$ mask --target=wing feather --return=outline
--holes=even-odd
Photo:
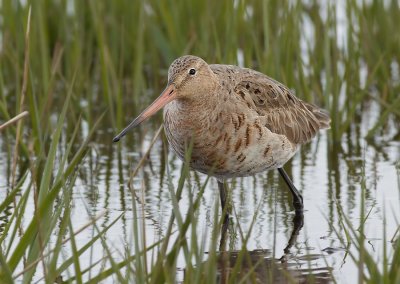
[[[236,94],[241,94],[241,98],[247,101],[247,106],[251,106],[263,119],[265,126],[275,133],[285,135],[292,143],[301,144],[308,142],[315,136],[320,129],[329,128],[330,120],[328,113],[324,110],[312,104],[307,103],[299,99],[286,87],[282,84],[261,73],[254,71],[254,75],[248,70],[249,74],[237,81],[234,90]]]

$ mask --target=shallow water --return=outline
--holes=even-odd
[[[241,232],[250,236],[246,245],[251,263],[241,263],[241,269],[244,274],[257,262],[257,282],[285,283],[289,277],[299,282],[326,283],[335,280],[339,283],[356,283],[359,271],[348,252],[358,253],[355,246],[339,240],[346,237],[341,225],[347,218],[355,229],[365,222],[366,248],[381,265],[385,235],[389,259],[393,250],[390,241],[399,227],[400,217],[400,133],[397,117],[389,115],[389,120],[370,141],[364,138],[386,110],[369,98],[386,98],[375,92],[400,84],[398,57],[393,57],[387,80],[394,81],[383,88],[375,87],[375,63],[379,67],[382,57],[371,65],[366,62],[368,58],[358,57],[360,86],[348,86],[345,74],[354,70],[346,67],[346,53],[349,49],[347,39],[362,40],[362,35],[348,34],[350,25],[354,31],[364,31],[354,19],[349,21],[346,7],[352,2],[340,1],[304,1],[306,10],[318,3],[320,18],[312,19],[312,13],[303,12],[300,25],[304,33],[299,40],[302,67],[307,79],[314,80],[313,72],[326,72],[328,65],[322,68],[313,66],[336,61],[340,88],[339,105],[345,105],[358,88],[370,94],[361,104],[357,99],[349,103],[357,105],[357,113],[350,128],[339,141],[332,141],[331,130],[322,131],[312,142],[304,146],[284,167],[303,195],[305,205],[304,220],[295,219],[290,193],[277,171],[264,172],[252,177],[230,180],[234,213],[228,226],[224,226],[217,242],[221,244],[216,277],[223,282],[229,275],[238,258],[238,252],[242,250]],[[112,228],[106,233],[105,239],[117,260],[122,259],[126,250],[134,254],[134,221],[143,222],[147,247],[165,236],[173,208],[169,184],[176,190],[182,164],[169,150],[164,137],[159,137],[144,164],[133,178],[132,187],[128,186],[129,180],[147,150],[159,126],[159,117],[152,119],[131,132],[118,144],[112,144],[112,139],[121,129],[110,128],[110,123],[99,126],[86,157],[76,170],[77,178],[74,186],[71,216],[75,232],[96,217],[99,230],[119,218]],[[216,181],[212,178],[207,184],[197,215],[197,231],[195,242],[204,246],[202,261],[209,259],[211,254],[209,247],[216,224],[214,215],[221,215]],[[337,47],[344,50],[343,58],[335,56],[325,62],[313,62],[314,46],[325,44],[326,39],[315,38],[318,23],[327,20],[330,7],[335,9]],[[12,167],[12,135],[3,136],[0,132],[0,202],[4,200],[10,188]],[[100,103],[102,87],[96,79],[99,74],[93,74],[94,82],[85,82],[93,87],[94,96],[76,98],[81,108],[92,121],[106,108],[107,100]],[[189,208],[191,195],[196,196],[206,180],[206,175],[191,172],[189,181],[185,185],[183,196],[179,203],[180,211],[184,217]],[[101,243],[97,242],[80,258],[82,269],[108,255]],[[139,106],[132,104],[131,87],[125,87],[129,90],[124,97],[124,112],[134,109],[136,114],[149,102],[147,96],[135,93],[142,100]],[[90,226],[76,236],[77,248],[83,246],[97,234],[96,229]],[[321,92],[327,106],[333,102],[323,73],[316,81],[321,80]],[[8,223],[15,208],[11,207],[0,213],[0,234]],[[237,49],[237,64],[245,66],[251,62],[243,47],[230,46]],[[177,281],[185,280],[186,260],[182,252],[178,260]],[[31,193],[23,222],[28,225],[34,213],[34,197]],[[8,107],[13,108],[18,100],[14,93],[14,81],[6,92]],[[390,34],[390,21],[377,22],[377,30]],[[89,122],[83,120],[78,135],[87,137]],[[71,255],[71,245],[65,244],[62,251],[64,259]],[[41,81],[32,67],[32,88]],[[126,68],[126,63],[119,60],[114,62],[117,70]],[[59,114],[52,110],[49,122],[55,124]],[[43,273],[40,264],[34,279],[40,282]],[[61,90],[56,99],[61,105],[66,95]],[[66,140],[59,147],[58,157],[62,158]],[[380,44],[367,46],[380,54]],[[364,213],[366,220],[360,219],[363,199],[365,203]],[[147,94],[154,97],[161,90],[148,90]],[[101,263],[93,269],[92,276],[103,268]],[[0,31],[0,44],[3,52],[3,36],[8,34]],[[245,15],[252,17],[253,9],[250,4]],[[52,235],[50,245],[55,244],[57,228]],[[388,30],[378,28],[380,23],[386,23]],[[356,1],[355,3],[376,3],[380,1]],[[75,14],[75,8],[70,5],[68,13]],[[125,117],[126,124],[133,118],[133,114]],[[382,14],[371,14],[371,21],[378,17]],[[173,229],[173,239],[178,227],[175,222]],[[131,53],[127,44],[121,50]],[[313,94],[318,88],[307,88]],[[124,29],[132,29],[131,21]],[[102,283],[113,283],[112,278]],[[289,0],[289,6],[298,2]],[[150,79],[151,88],[156,79]],[[390,53],[385,47],[383,55]],[[144,58],[151,56],[144,51]],[[166,69],[159,72],[165,76]],[[23,190],[28,186],[29,176]],[[182,31],[182,42],[186,41]],[[7,235],[5,243],[12,237]],[[16,271],[23,270],[22,264]],[[20,1],[24,7],[27,1]],[[66,53],[70,47],[65,44]],[[66,272],[63,279],[69,279]],[[189,240],[194,236],[188,233]],[[75,2],[65,1],[68,5]],[[86,89],[80,86],[76,90]],[[116,120],[114,116],[106,118]]]
[[[391,252],[392,247],[389,242],[399,224],[400,214],[400,189],[399,176],[400,142],[394,139],[397,129],[389,129],[380,137],[375,137],[374,141],[368,141],[363,138],[374,121],[374,116],[366,112],[340,142],[334,143],[329,139],[329,130],[323,132],[310,143],[304,146],[285,167],[295,184],[303,195],[305,207],[303,226],[295,227],[290,193],[276,171],[261,173],[253,177],[231,180],[229,184],[232,194],[234,214],[224,234],[222,250],[233,253],[220,255],[218,279],[224,279],[235,261],[235,253],[242,248],[240,230],[247,234],[254,218],[254,222],[246,248],[255,261],[262,259],[264,269],[258,269],[260,282],[273,274],[275,283],[286,283],[280,271],[285,271],[302,283],[312,274],[316,283],[327,283],[333,277],[341,283],[355,283],[359,274],[347,251],[356,251],[353,246],[346,247],[340,240],[335,230],[344,238],[340,224],[346,216],[355,228],[359,228],[362,194],[365,189],[365,214],[369,213],[365,223],[366,248],[378,261],[382,260],[384,217],[386,218],[387,250]],[[147,245],[154,243],[164,236],[172,209],[171,196],[168,187],[169,178],[176,189],[182,163],[172,153],[168,153],[165,140],[159,138],[150,152],[149,158],[133,179],[132,186],[137,207],[137,215],[133,211],[132,194],[128,186],[129,177],[150,145],[157,126],[147,122],[141,128],[131,132],[119,145],[111,143],[111,139],[118,129],[110,129],[98,133],[95,143],[80,168],[73,194],[72,218],[75,230],[86,224],[93,217],[101,215],[97,223],[101,229],[123,213],[123,215],[106,235],[106,240],[118,256],[126,248],[133,250],[132,238],[134,215],[144,222]],[[207,185],[198,211],[197,242],[208,247],[214,226],[214,215],[219,198],[216,181],[212,178]],[[206,180],[206,176],[192,172],[179,203],[181,213],[186,214],[189,206],[190,190],[195,195]],[[82,258],[81,264],[84,268],[107,254],[98,241]],[[7,180],[10,164],[4,151],[0,157],[0,180]],[[78,247],[90,240],[95,233],[92,229],[86,229],[76,237]],[[185,263],[184,255],[179,255],[177,277],[179,282],[184,279]],[[32,197],[29,201],[27,216],[32,216],[34,207]],[[6,184],[1,182],[0,201],[5,198]],[[0,226],[4,226],[9,218],[8,214],[1,216]],[[70,254],[70,246],[64,246],[65,257]],[[373,113],[379,112],[377,105],[368,110]],[[0,149],[5,149],[4,141],[0,140]],[[205,248],[204,261],[209,256]],[[40,271],[35,278],[40,280]]]

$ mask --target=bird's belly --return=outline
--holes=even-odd
[[[265,154],[265,149],[264,145],[252,145],[235,153],[233,151],[227,155],[224,155],[222,149],[216,149],[210,152],[197,151],[197,149],[193,148],[193,155],[194,159],[191,160],[191,166],[192,168],[201,172],[215,176],[220,179],[249,176],[268,170],[282,167],[290,158],[292,158],[296,151],[289,151],[285,149],[279,148],[269,144],[270,152]]]
[[[265,135],[260,140],[248,143],[238,136],[218,133],[215,135],[210,135],[211,131],[206,131],[207,135],[196,135],[192,129],[191,134],[181,131],[175,131],[166,127],[166,135],[169,143],[172,149],[181,160],[185,161],[185,152],[192,143],[190,163],[191,168],[200,172],[214,176],[220,179],[249,176],[267,170],[282,167],[296,152],[298,148],[287,144],[278,137]]]

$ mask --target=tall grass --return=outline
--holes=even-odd
[[[325,107],[332,113],[332,141],[338,142],[360,118],[360,112],[367,111],[371,102],[378,102],[381,114],[368,131],[367,138],[391,132],[387,125],[399,126],[400,88],[399,80],[400,48],[400,8],[397,0],[363,2],[348,0],[343,10],[338,10],[334,1],[299,1],[295,2],[274,0],[260,1],[155,1],[97,1],[61,0],[25,1],[5,0],[0,3],[0,114],[1,124],[26,111],[30,114],[15,124],[9,124],[1,130],[1,139],[6,142],[2,150],[15,165],[5,175],[8,194],[6,199],[0,201],[0,212],[12,211],[0,237],[0,280],[11,283],[16,279],[28,284],[39,268],[47,284],[62,280],[80,283],[86,279],[93,284],[112,276],[120,282],[174,282],[177,256],[182,251],[187,264],[187,283],[215,282],[218,238],[220,221],[215,214],[208,260],[203,263],[204,241],[188,243],[184,236],[196,234],[197,208],[205,183],[197,196],[191,196],[189,212],[183,216],[179,210],[179,197],[189,170],[184,166],[177,189],[169,182],[174,214],[169,223],[167,236],[146,248],[143,224],[135,217],[133,242],[134,252],[126,251],[123,260],[116,259],[103,237],[117,219],[104,228],[98,228],[95,219],[86,226],[95,229],[95,236],[82,247],[77,247],[75,239],[80,231],[70,222],[71,197],[79,168],[97,135],[99,129],[121,129],[128,119],[156,96],[165,83],[168,66],[174,58],[187,53],[199,55],[210,63],[240,64],[258,69],[283,82],[295,91],[297,96]],[[92,274],[93,267],[82,267],[80,256],[89,249],[95,241],[102,241],[108,255],[104,257],[110,268]],[[236,266],[228,282],[254,280],[254,270],[251,265],[248,274],[239,275],[240,266]],[[35,216],[25,216],[28,198],[34,198]],[[69,245],[73,255],[65,260],[61,258],[61,245]],[[398,241],[391,266],[398,267]],[[173,224],[177,224],[178,238],[170,239]],[[249,256],[244,247],[238,257],[245,259]],[[50,235],[58,234],[55,244],[50,242]],[[146,259],[153,250],[154,259]],[[394,277],[389,271],[383,278]],[[358,240],[350,229],[352,239]],[[340,13],[345,13],[344,23]],[[345,36],[339,33],[344,28]],[[84,124],[89,131],[82,130]]]
[[[348,1],[344,9],[338,9],[334,2],[320,3],[314,0],[307,4],[298,1],[294,4],[284,3],[275,0],[263,1],[237,1],[233,6],[231,2],[143,1],[46,1],[28,2],[32,7],[32,19],[30,72],[33,77],[27,93],[35,93],[37,110],[41,114],[50,110],[50,101],[63,99],[56,95],[60,81],[71,82],[76,73],[75,91],[77,95],[74,104],[77,113],[85,113],[85,119],[92,121],[93,105],[107,110],[107,121],[114,127],[121,128],[127,117],[142,106],[143,94],[151,92],[151,96],[155,97],[166,81],[166,69],[174,58],[187,53],[196,54],[211,62],[238,64],[238,50],[243,54],[243,64],[260,70],[283,82],[295,90],[298,96],[323,105],[333,113],[338,113],[333,118],[333,134],[337,140],[348,128],[358,112],[364,107],[361,103],[372,99],[381,103],[384,117],[375,124],[370,135],[381,130],[388,116],[398,116],[398,69],[400,39],[395,30],[400,23],[398,1],[374,1],[370,4],[357,4],[356,0]],[[28,5],[23,5],[17,1],[5,1],[1,8],[3,18],[2,29],[1,81],[6,88],[2,88],[1,114],[8,119],[16,110],[9,107],[11,92],[19,94],[23,75],[24,33],[24,23],[16,19],[26,19]],[[85,110],[78,103],[80,99],[90,102]],[[123,107],[130,102],[134,102],[132,111]],[[338,34],[338,27],[346,33]],[[32,109],[35,101],[29,100]],[[305,29],[312,35],[306,36]]]
[[[344,214],[339,204],[337,204],[343,218],[340,223],[341,228],[332,228],[344,247],[347,247],[347,251],[351,259],[356,265],[358,269],[358,283],[396,283],[400,282],[400,238],[396,235],[400,229],[400,224],[392,237],[387,234],[386,215],[383,216],[383,229],[381,237],[382,246],[382,251],[378,259],[374,257],[370,250],[367,248],[365,232],[365,223],[370,216],[365,207],[365,197],[366,191],[365,178],[362,181],[360,196],[361,203],[360,210],[360,223],[358,227]],[[388,247],[389,245],[393,247],[389,251]],[[344,231],[344,237],[340,232]]]

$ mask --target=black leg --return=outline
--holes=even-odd
[[[218,187],[220,196],[221,206],[223,214],[225,214],[225,219],[227,219],[229,218],[230,210],[229,201],[227,200],[228,196],[228,191],[226,187],[225,182],[222,182],[218,181]]]
[[[225,249],[226,241],[228,229],[230,223],[229,220],[229,216],[231,213],[231,207],[229,202],[228,193],[228,189],[224,180],[222,182],[218,180],[218,186],[220,197],[222,213],[222,220],[221,235],[220,244],[219,248],[221,252],[226,250]]]
[[[221,229],[221,234],[219,246],[219,251],[221,252],[226,251],[226,247],[225,249],[227,242],[228,230],[230,223],[227,212],[226,214],[225,212],[225,217],[223,220],[222,226]]]
[[[293,184],[293,183],[283,168],[278,168],[278,170],[280,174],[285,181],[289,188],[292,194],[293,198],[293,205],[295,209],[296,213],[299,212],[303,212],[303,199],[301,195]]]

